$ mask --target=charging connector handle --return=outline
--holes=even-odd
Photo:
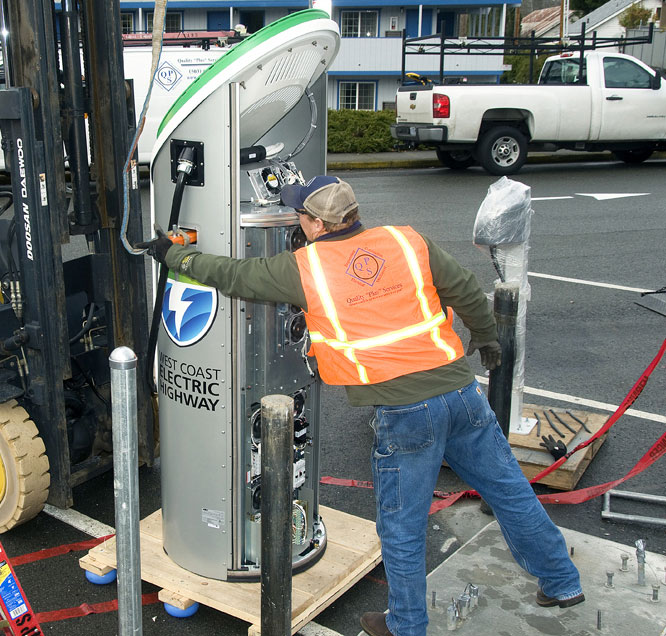
[[[193,147],[187,146],[182,149],[178,161],[177,171],[189,175],[193,170],[195,165],[194,156],[195,152]]]

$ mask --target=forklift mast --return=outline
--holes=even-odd
[[[0,533],[38,514],[46,500],[57,508],[73,505],[73,488],[112,467],[108,355],[119,345],[129,346],[139,360],[138,413],[139,462],[151,466],[155,457],[154,418],[145,371],[148,334],[148,316],[144,260],[131,255],[122,246],[120,235],[124,202],[123,172],[134,130],[132,87],[124,79],[119,0],[63,0],[57,13],[52,0],[3,0],[1,8],[8,37],[3,52],[5,85],[0,92],[0,125],[5,162],[11,176],[11,188],[0,186],[0,196],[14,201],[0,216],[0,484],[3,470],[7,487],[0,489]],[[130,216],[126,236],[132,244],[143,239],[138,169],[134,161],[128,179]],[[31,438],[33,472],[18,458],[18,434]]]

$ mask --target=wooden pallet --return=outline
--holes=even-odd
[[[541,435],[552,435],[554,439],[563,441],[569,450],[587,440],[603,426],[607,420],[606,416],[594,413],[567,409],[577,417],[583,421],[591,432],[589,433],[562,409],[552,409],[577,432],[568,431],[552,414],[550,408],[526,404],[523,408],[523,417],[534,418],[535,412],[541,421]],[[542,440],[537,434],[536,425],[527,436],[510,432],[509,443],[525,475],[529,480],[555,461],[548,451],[539,445]],[[586,448],[574,454],[560,467],[538,482],[560,490],[572,490],[576,485],[605,440],[607,435],[603,435]],[[547,411],[553,424],[565,435],[561,438],[549,424],[543,411]]]
[[[374,523],[330,508],[319,507],[327,532],[327,546],[322,558],[310,568],[292,577],[292,635],[332,603],[381,561],[380,543],[376,533]],[[140,522],[141,572],[142,579],[163,588],[159,594],[159,599],[184,610],[196,601],[250,623],[248,636],[260,635],[261,588],[259,583],[220,581],[199,576],[176,565],[165,553],[162,547],[162,530],[161,509]],[[116,568],[116,552],[115,537],[94,548],[79,561],[82,568],[100,576]]]

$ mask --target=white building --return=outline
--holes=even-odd
[[[599,38],[619,38],[626,35],[626,29],[620,25],[619,20],[624,12],[633,5],[639,5],[651,11],[653,17],[650,21],[654,22],[656,27],[659,27],[663,5],[662,0],[610,0],[605,4],[576,21],[570,22],[569,31],[571,35],[580,34],[584,24],[585,32],[590,35],[595,31]]]

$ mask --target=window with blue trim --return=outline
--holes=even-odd
[[[133,33],[135,29],[134,24],[134,12],[121,12],[121,30],[122,34],[129,34]]]
[[[181,12],[171,12],[167,11],[165,18],[165,32],[178,32],[183,31],[182,21],[183,17]],[[152,33],[153,27],[153,20],[154,12],[146,12],[146,30]]]
[[[340,15],[341,37],[378,37],[378,11],[366,10],[341,10]]]
[[[375,110],[375,96],[376,86],[374,82],[357,82],[341,81],[339,84],[339,109],[364,110]]]

